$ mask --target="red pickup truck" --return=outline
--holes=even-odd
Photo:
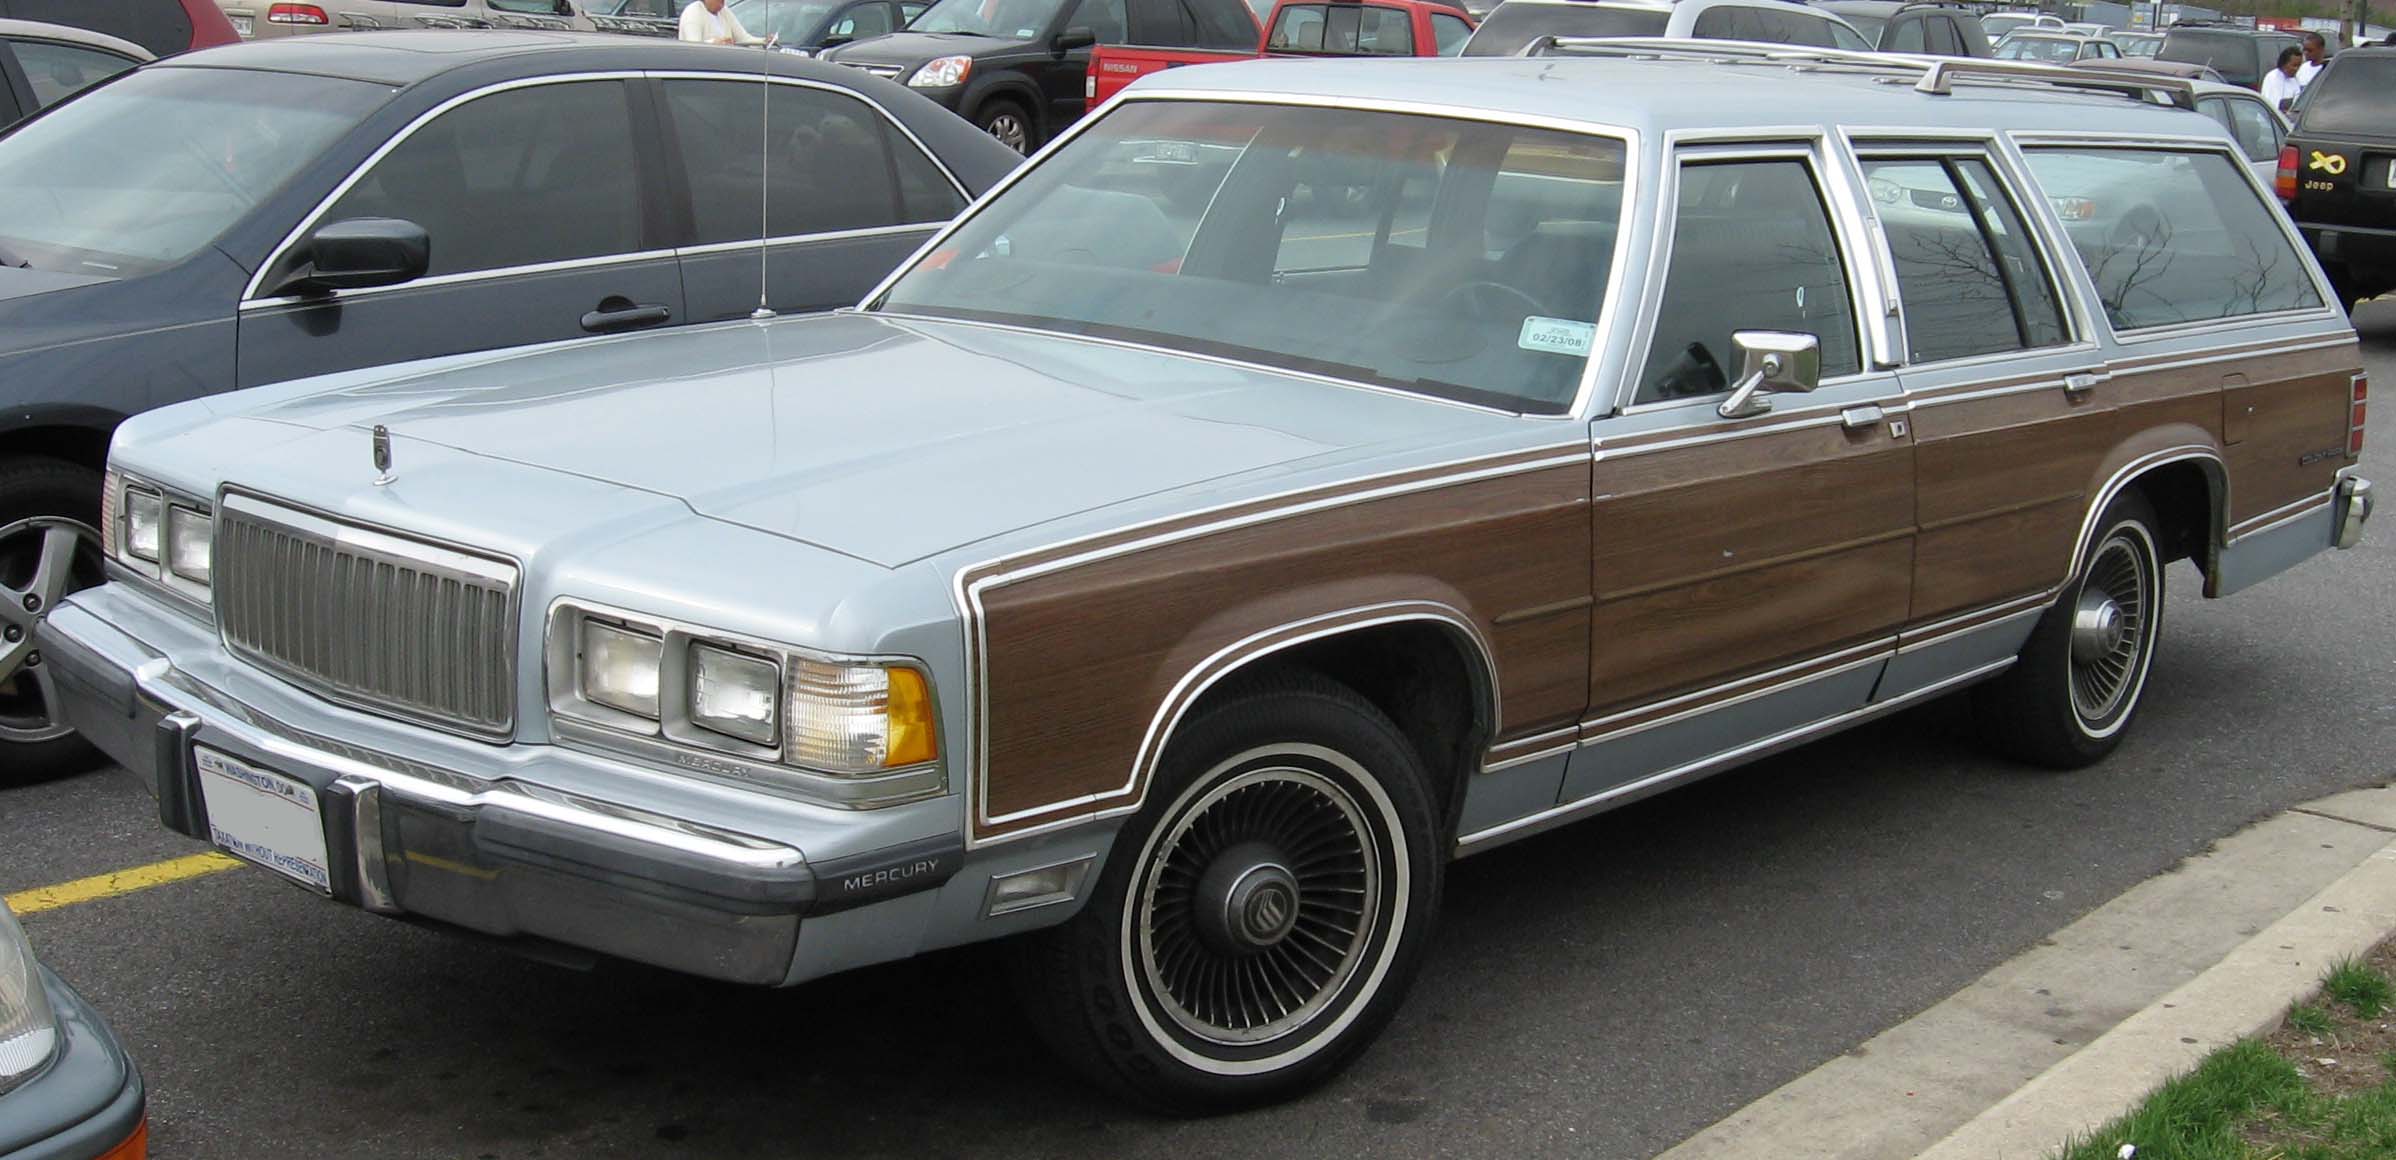
[[[1476,25],[1460,5],[1440,0],[1280,0],[1267,19],[1261,43],[1254,52],[1139,46],[1101,46],[1093,51],[1086,73],[1085,96],[1092,109],[1143,75],[1187,65],[1276,56],[1308,57],[1455,56]],[[1219,3],[1244,7],[1240,0],[1190,0],[1194,3]]]

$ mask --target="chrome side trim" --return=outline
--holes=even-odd
[[[289,295],[243,300],[237,308],[243,312],[303,304],[309,305],[385,295],[407,291],[649,261],[672,260],[677,256],[673,249],[654,249],[630,253],[615,254],[422,277],[410,281],[379,286],[335,290],[319,295]]]
[[[1867,666],[1884,663],[1895,653],[1895,637],[1873,642],[1875,651],[1858,659],[1815,673],[1751,690],[1719,700],[1706,702],[1653,720],[1641,722],[1602,733],[1584,734],[1580,747],[1586,748],[1675,723],[1846,674]]]
[[[1811,657],[1759,673],[1581,722],[1583,730],[1600,729],[1610,724],[1652,712],[1707,699],[1760,683],[1772,681],[1803,669],[1863,653],[1884,651],[1893,647],[1894,637],[1889,637]]]
[[[2216,449],[2204,444],[2186,444],[2153,452],[2132,461],[2116,471],[2096,492],[2084,515],[2081,528],[2066,564],[2063,582],[2048,589],[2045,595],[2050,597],[2061,591],[2076,571],[2095,533],[2098,518],[2135,476],[2165,464],[2192,460],[2210,463],[2213,475],[2222,483],[2210,536],[2217,543],[2226,542],[2227,537],[2223,522],[2229,509],[2229,474]]]
[[[401,912],[390,882],[382,827],[381,782],[351,774],[346,774],[336,779],[335,786],[349,792],[351,820],[355,838],[354,866],[361,904],[370,912],[396,914]]]
[[[2003,671],[2014,663],[2013,657],[1961,673],[1914,691],[1821,721],[1753,741],[1726,751],[1581,798],[1529,816],[1461,836],[1455,845],[1458,858],[1539,833],[1604,810],[1611,804],[1668,786],[1672,783],[1753,760],[1804,741],[1831,733]]]
[[[2043,615],[2053,596],[2042,594],[1985,608],[1971,615],[1986,618],[1959,628],[1954,628],[1902,644],[1896,651],[1896,655],[1904,656],[1946,644],[1959,638],[1990,630],[2025,617]],[[1939,627],[1951,625],[1964,618],[1954,618],[1940,623]],[[2002,615],[1991,615],[1998,609],[2018,609]]]
[[[1481,769],[1482,773],[1492,773],[1542,760],[1577,748],[1578,726],[1564,726],[1492,746]],[[1497,756],[1503,750],[1505,756]]]
[[[692,257],[754,250],[762,246],[771,247],[931,232],[941,225],[936,221],[876,226],[804,234],[782,235],[761,239],[748,239],[674,248],[668,252],[677,257]]]
[[[2337,489],[2333,488],[2242,522],[2232,533],[2225,547],[2235,545],[2246,538],[2262,535],[2306,518],[2332,503],[2337,495]]]
[[[2286,344],[2254,344],[2182,358],[2148,363],[2130,363],[2116,367],[2112,372],[2117,379],[2127,376],[2183,369],[2237,360],[2279,356],[2286,354],[2356,345],[2359,340],[2350,332],[2346,335]]]

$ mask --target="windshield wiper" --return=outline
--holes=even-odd
[[[4,247],[0,247],[0,267],[31,269],[32,265],[30,261]]]

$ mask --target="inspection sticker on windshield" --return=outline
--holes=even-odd
[[[1584,357],[1591,351],[1595,328],[1593,323],[1539,316],[1525,317],[1518,339],[1518,346],[1525,350]]]

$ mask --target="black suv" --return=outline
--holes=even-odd
[[[1956,4],[1910,3],[1903,0],[1818,0],[1815,6],[1843,18],[1879,51],[1921,55],[1986,58],[1993,55],[1993,48],[1977,14]]]
[[[2155,58],[2160,61],[2190,63],[2213,67],[2228,83],[2259,90],[2263,76],[2272,68],[2283,49],[2302,46],[2299,37],[2290,34],[2255,30],[2231,25],[2183,22],[2169,28]]]
[[[2371,47],[2338,52],[2309,85],[2297,124],[2282,152],[2278,177],[2279,194],[2343,300],[2348,306],[2396,288],[2396,47]]]

